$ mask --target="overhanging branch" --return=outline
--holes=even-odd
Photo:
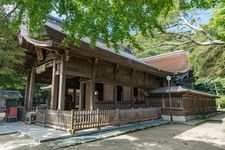
[[[190,22],[189,23],[187,19],[185,19],[185,17],[181,14],[180,13],[181,19],[185,22],[181,25],[184,25],[190,28],[190,29],[194,29],[193,30],[202,32],[205,36],[206,37],[210,40],[213,41],[213,39],[211,35],[204,29],[200,26],[199,27],[193,26]]]
[[[212,40],[214,41],[209,40],[204,42],[200,42],[197,40],[191,37],[190,35],[186,34],[177,33],[171,32],[166,32],[166,34],[169,34],[183,37],[187,39],[193,43],[200,46],[204,46],[217,45],[224,45],[225,43],[225,42],[218,40]],[[185,42],[181,42],[180,46],[181,45],[185,45],[183,43]],[[178,43],[177,43],[178,45],[180,44]]]
[[[17,8],[17,6],[15,6],[12,10],[4,15],[0,20],[1,21],[11,16],[13,12],[15,12]]]

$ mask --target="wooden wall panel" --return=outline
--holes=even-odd
[[[113,87],[114,89],[113,84],[104,84],[104,100],[102,101],[113,101],[113,93],[114,95],[113,89]]]
[[[127,68],[129,67],[120,66],[119,67],[116,71],[116,81],[126,83],[131,83],[131,69]]]
[[[92,73],[92,63],[87,60],[80,58],[76,57],[72,56],[74,57],[71,57],[69,61],[66,64],[66,68],[67,72],[65,73],[79,76],[87,77],[91,77]]]
[[[135,71],[133,75],[133,82],[134,86],[140,86],[144,87],[145,85],[144,80],[145,82],[145,76],[144,72],[136,71]]]
[[[151,88],[157,88],[162,87],[161,82],[159,79],[155,78],[151,78]]]
[[[152,83],[151,82],[152,78],[151,75],[147,74],[146,77],[145,82],[145,86],[148,88],[150,88]]]
[[[124,86],[123,89],[123,100],[126,101],[131,101],[131,87],[129,86]]]
[[[97,63],[96,66],[96,78],[111,80],[113,80],[113,76],[114,66],[111,64],[101,63]]]

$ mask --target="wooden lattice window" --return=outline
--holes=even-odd
[[[175,108],[181,108],[181,102],[180,98],[174,97],[176,98],[172,98],[172,107]]]
[[[172,102],[172,108],[181,108],[181,99],[177,97],[173,97],[175,98],[171,98]],[[163,106],[166,108],[170,108],[170,103],[169,98],[163,98],[163,104],[164,102]]]

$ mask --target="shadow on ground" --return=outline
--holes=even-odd
[[[124,135],[103,140],[76,146],[65,148],[66,149],[71,150],[75,148],[77,149],[88,150],[90,149],[95,150],[111,150],[116,149],[131,150],[135,149],[167,150],[197,150],[195,149],[202,150],[220,150],[225,149],[225,122],[221,121],[222,122],[212,122],[210,121],[196,126],[178,125],[180,124],[169,125],[165,125],[135,132]],[[224,120],[225,114],[221,114],[214,118],[210,118],[215,120],[216,118],[220,120]]]

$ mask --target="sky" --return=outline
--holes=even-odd
[[[200,25],[198,24],[208,24],[211,16],[212,14],[212,10],[197,10],[192,12],[196,13],[194,14],[199,17],[198,21],[193,25],[198,26]],[[54,11],[53,11],[49,14],[57,18],[61,19],[65,19],[65,16],[60,16],[62,17],[58,16],[58,14]],[[137,33],[134,31],[130,31],[131,34],[134,35]],[[176,30],[177,30],[176,26],[175,28],[168,29],[170,30],[168,31],[173,30],[171,31]]]
[[[200,18],[199,23],[202,24],[207,24],[209,21],[211,14],[212,16],[212,11],[210,10],[205,11],[203,10],[198,10],[197,13],[199,16],[199,20]]]

